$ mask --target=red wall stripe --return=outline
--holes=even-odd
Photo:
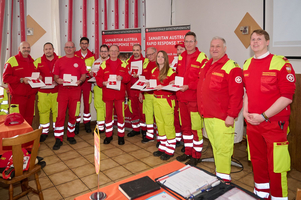
[[[104,30],[107,30],[107,0],[104,0]]]
[[[68,41],[72,41],[72,31],[73,15],[73,0],[69,0],[68,3]]]
[[[95,0],[95,54],[96,60],[99,56],[99,7],[98,0]]]
[[[3,30],[4,19],[5,7],[5,0],[0,0],[0,56],[1,54],[2,44],[2,40],[3,34],[2,36]]]
[[[138,0],[135,0],[135,4],[134,15],[134,27],[137,28],[138,28]]]
[[[12,35],[13,25],[13,18],[14,14],[13,16],[14,5],[14,1],[11,1],[11,20],[10,35],[10,53],[9,57],[13,56],[12,55],[12,41],[13,35],[12,37],[13,33]]]
[[[115,12],[114,10],[115,13],[115,29],[119,29],[119,11],[118,6],[119,8],[118,4],[118,0],[115,0],[115,5],[114,3],[115,7],[114,5],[115,9],[114,8]]]
[[[25,29],[25,18],[24,5],[25,7],[24,2],[24,0],[19,0],[20,10],[20,21],[21,41],[25,41],[26,40]]]
[[[83,37],[87,37],[87,0],[83,0]]]
[[[129,0],[125,0],[125,28],[129,28]]]

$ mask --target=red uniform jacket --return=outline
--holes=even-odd
[[[105,101],[120,100],[124,100],[125,96],[126,84],[127,83],[129,82],[131,78],[126,67],[126,64],[119,59],[117,59],[118,65],[116,70],[112,69],[111,64],[111,59],[108,59],[102,63],[98,72],[95,78],[96,78],[97,85],[102,88],[103,88],[103,100]],[[115,75],[119,75],[123,77],[122,81],[121,82],[121,86],[120,91],[112,89],[109,89],[103,85],[103,82],[108,80],[110,74]]]
[[[16,55],[8,59],[8,60],[4,67],[3,77],[3,81],[4,83],[8,83],[9,90],[11,95],[19,95],[26,96],[30,95],[35,94],[37,93],[38,89],[33,89],[29,84],[25,84],[20,82],[20,78],[29,77],[31,77],[32,73],[33,72],[37,72],[37,70],[35,66],[34,65],[34,61],[29,54],[28,58],[23,58],[23,57],[20,51],[19,54]]]
[[[180,102],[186,102],[197,101],[197,90],[196,92],[197,86],[199,73],[202,66],[208,61],[207,57],[204,53],[199,51],[197,47],[196,50],[191,56],[192,56],[190,61],[187,60],[187,51],[184,51],[179,57],[178,65],[176,71],[177,69],[177,76],[184,77],[184,85],[188,85],[189,89],[184,92],[180,91],[177,92],[177,97]],[[186,63],[187,61],[189,65],[186,68]]]
[[[230,60],[226,54],[222,58],[213,64],[212,63],[212,59],[209,60],[201,70],[197,89],[198,103],[198,108],[201,115],[205,118],[217,118],[223,120],[228,116],[235,118],[237,117],[242,107],[243,97],[242,69],[232,60]]]
[[[87,50],[87,54],[84,58],[83,55],[82,57],[81,50],[76,51],[74,54],[75,56],[80,58],[84,60],[87,68],[86,71],[87,69],[87,77],[85,81],[86,83],[89,79],[90,75],[89,71],[90,73],[93,64],[95,60],[95,56],[88,48]]]
[[[175,74],[171,67],[169,70],[167,74],[167,77],[161,83],[159,79],[158,79],[160,72],[160,71],[158,67],[157,67],[152,70],[151,79],[156,79],[157,81],[157,86],[160,85],[165,86],[169,85],[170,82],[175,80]],[[171,91],[165,90],[155,90],[154,93],[154,95],[173,95],[176,93]]]
[[[131,74],[131,79],[129,83],[127,84],[127,88],[128,96],[131,97],[138,97],[140,92],[139,90],[131,89],[130,89],[132,85],[134,85],[137,81],[140,78],[134,78]],[[131,67],[131,62],[136,61],[142,60],[142,66],[144,63],[145,58],[141,54],[139,59],[135,60],[133,55],[128,59],[126,65],[127,63],[127,69],[130,73]]]

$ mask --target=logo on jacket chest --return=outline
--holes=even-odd
[[[79,65],[76,63],[74,63],[73,67],[74,66],[76,69]]]

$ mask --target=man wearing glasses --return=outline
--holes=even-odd
[[[196,166],[200,159],[203,145],[202,130],[203,126],[203,122],[201,117],[198,112],[197,103],[197,89],[198,77],[200,70],[208,60],[204,52],[200,52],[196,46],[197,45],[196,34],[193,32],[187,32],[184,38],[184,42],[186,50],[179,57],[178,65],[177,70],[177,75],[184,78],[183,86],[181,88],[177,93],[177,97],[179,102],[180,113],[181,123],[182,124],[181,128],[183,136],[185,150],[184,154],[175,158],[179,161],[185,161],[189,159],[189,161],[185,163],[194,166]]]
[[[81,90],[83,95],[84,111],[83,116],[83,120],[85,127],[86,132],[89,133],[91,132],[90,124],[91,118],[90,108],[91,98],[91,91],[92,83],[88,82],[89,78],[87,78],[86,81],[81,84]],[[82,37],[80,40],[80,45],[81,49],[75,52],[75,56],[80,57],[78,58],[84,59],[88,73],[87,72],[87,77],[89,77],[89,73],[95,60],[94,53],[93,53],[88,49],[89,45],[89,39],[86,37]],[[81,120],[81,116],[80,113],[78,117],[77,115],[76,121],[75,134],[79,134],[79,124]]]
[[[74,54],[75,50],[75,46],[73,42],[70,41],[65,44],[64,50],[66,55],[56,61],[54,68],[54,79],[59,85],[57,102],[58,100],[58,116],[56,121],[56,125],[54,134],[56,141],[53,147],[53,150],[58,150],[63,143],[64,128],[65,116],[67,108],[69,109],[68,112],[69,120],[68,118],[67,141],[71,144],[76,144],[75,136],[74,129],[75,131],[76,114],[77,106],[80,102],[80,96],[81,90],[79,85],[85,81],[87,72],[84,60],[75,56]],[[76,86],[63,86],[64,81],[63,79],[65,74],[68,74],[72,76],[76,76],[77,80],[76,82]]]
[[[94,104],[97,114],[97,125],[100,132],[104,132],[105,122],[105,104],[103,101],[103,89],[96,84],[95,85],[93,89],[94,91]],[[106,60],[109,59],[109,47],[105,44],[104,44],[100,46],[100,58],[99,58],[93,63],[90,75],[95,77],[96,76],[101,64]]]

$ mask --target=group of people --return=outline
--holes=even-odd
[[[11,101],[10,112],[19,112],[23,115],[27,122],[31,124],[33,116],[35,95],[38,90],[38,105],[40,116],[40,124],[43,129],[41,141],[45,140],[49,131],[49,114],[51,109],[53,116],[54,135],[56,139],[53,149],[58,150],[63,143],[65,113],[68,107],[68,121],[67,140],[71,144],[75,144],[74,134],[78,134],[80,118],[79,113],[80,95],[83,94],[84,104],[84,110],[83,119],[86,131],[91,133],[90,122],[91,118],[90,109],[91,92],[92,84],[86,81],[95,76],[96,83],[93,87],[98,129],[106,134],[103,144],[109,144],[113,138],[113,111],[116,111],[117,119],[118,144],[123,146],[125,133],[124,108],[125,97],[129,97],[129,107],[132,114],[132,131],[127,134],[128,137],[133,137],[142,133],[142,143],[153,142],[157,132],[158,150],[152,154],[163,160],[168,160],[173,156],[176,146],[180,141],[184,142],[184,154],[177,157],[177,161],[187,161],[186,164],[196,166],[201,160],[203,144],[203,128],[205,128],[213,150],[216,169],[216,175],[226,181],[231,181],[231,157],[233,153],[235,120],[243,106],[243,115],[247,124],[247,136],[249,157],[253,165],[254,179],[255,184],[254,193],[265,199],[287,199],[287,173],[290,169],[290,159],[288,148],[287,134],[290,112],[290,106],[295,89],[295,73],[289,61],[284,57],[271,54],[268,49],[270,39],[268,33],[263,30],[254,30],[251,35],[250,45],[255,55],[244,62],[243,71],[236,62],[230,59],[226,53],[227,48],[225,39],[215,36],[210,43],[210,59],[197,48],[197,38],[194,32],[187,32],[183,41],[176,45],[178,56],[178,62],[170,67],[167,53],[150,46],[146,51],[146,58],[143,57],[140,44],[134,44],[133,49],[133,54],[126,62],[119,59],[119,47],[115,45],[109,47],[105,44],[100,47],[100,58],[95,60],[93,53],[88,50],[89,38],[81,38],[80,45],[82,49],[76,52],[74,43],[69,41],[64,46],[66,55],[60,59],[54,52],[53,44],[49,43],[44,44],[44,55],[35,61],[30,56],[30,45],[26,42],[20,43],[19,54],[10,58],[5,65],[3,76],[3,82],[8,84]],[[141,61],[143,66],[142,75],[148,80],[155,80],[157,86],[151,91],[144,92],[130,88],[140,78],[136,71],[132,70],[132,62]],[[53,82],[59,85],[52,89],[33,89],[28,85],[29,77],[36,71],[40,71],[40,78],[53,77]],[[177,92],[161,89],[165,86],[175,83],[175,76],[183,77],[183,83]],[[76,86],[65,86],[64,74],[70,74],[77,77]],[[119,90],[109,89],[109,85],[113,76],[120,85]]]

